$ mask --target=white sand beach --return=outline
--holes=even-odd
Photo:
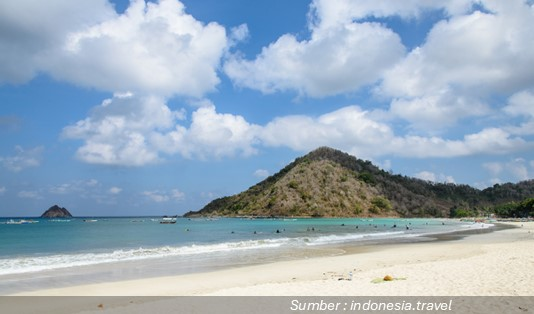
[[[18,293],[17,295],[34,296],[253,296],[352,296],[360,295],[377,296],[533,296],[534,292],[534,222],[510,223],[518,228],[468,236],[459,240],[387,245],[381,245],[375,248],[360,248],[358,252],[350,252],[337,256],[309,258],[185,275],[102,283]],[[392,281],[378,282],[387,275],[394,277]]]

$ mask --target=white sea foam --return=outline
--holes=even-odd
[[[253,240],[204,245],[194,245],[177,247],[167,246],[152,248],[142,248],[126,250],[118,250],[108,253],[95,253],[61,254],[48,256],[32,257],[24,257],[8,259],[0,259],[0,275],[23,273],[57,269],[80,266],[84,266],[125,261],[131,261],[155,258],[201,254],[206,254],[218,252],[229,252],[243,250],[273,248],[279,247],[288,242],[289,238],[277,239]]]
[[[472,223],[461,225],[462,228],[477,229],[486,229],[492,227],[496,226],[495,225],[490,223],[474,222],[476,223]]]
[[[398,231],[396,232],[384,232],[370,233],[350,234],[332,235],[322,236],[314,238],[310,238],[307,244],[310,245],[323,245],[327,244],[349,242],[354,241],[386,238],[389,239],[401,236],[408,235],[402,231]]]

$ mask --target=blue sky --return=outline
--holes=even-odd
[[[35,216],[57,203],[77,215],[147,215],[178,214],[199,209],[214,198],[237,193],[271,175],[296,158],[320,146],[330,146],[370,161],[391,172],[437,182],[452,182],[482,188],[498,183],[523,181],[534,177],[534,10],[533,1],[461,0],[408,1],[368,0],[219,1],[209,0],[113,1],[109,0],[49,1],[5,0],[0,5],[0,216]]]

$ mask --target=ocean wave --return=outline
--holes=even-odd
[[[386,238],[388,239],[401,236],[406,236],[407,234],[402,231],[397,231],[393,232],[385,232],[367,233],[353,234],[329,235],[321,236],[314,238],[309,238],[308,245],[323,245],[337,243],[375,239]]]
[[[485,229],[490,228],[495,226],[495,225],[491,223],[475,222],[473,223],[465,224],[461,225],[462,228],[477,229]]]
[[[86,266],[124,261],[131,261],[156,258],[202,254],[221,252],[229,252],[243,250],[273,248],[279,247],[288,242],[288,238],[284,239],[271,239],[253,240],[203,245],[194,245],[175,247],[167,246],[152,248],[142,248],[126,250],[117,250],[107,253],[89,253],[67,254],[60,254],[48,256],[30,257],[23,257],[7,259],[0,259],[0,275],[34,272],[57,269],[81,266]]]

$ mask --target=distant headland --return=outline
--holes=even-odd
[[[238,194],[215,199],[199,211],[185,213],[185,217],[210,216],[297,217],[452,217],[456,218],[495,215],[499,217],[523,217],[534,216],[534,180],[523,181],[515,184],[510,183],[500,184],[481,190],[463,184],[439,183],[394,174],[379,168],[368,161],[362,160],[341,151],[326,147],[321,147],[306,155],[298,158],[277,173]]]
[[[73,217],[72,214],[65,208],[57,206],[59,205],[54,205],[44,212],[41,216],[41,218],[68,218]]]

